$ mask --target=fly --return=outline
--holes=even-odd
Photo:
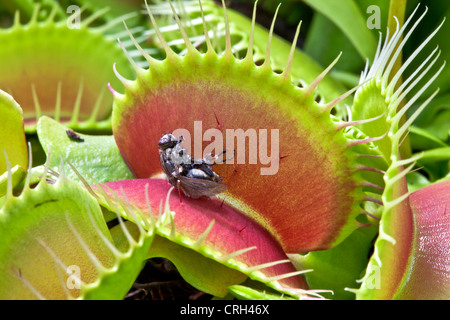
[[[76,132],[71,129],[67,129],[69,130],[66,130],[66,133],[68,137],[72,140],[83,142],[84,142],[84,139],[77,134]]]
[[[223,179],[212,170],[210,166],[220,163],[216,160],[227,151],[225,150],[214,157],[210,154],[200,160],[194,160],[180,144],[183,140],[182,136],[176,138],[172,133],[164,133],[158,143],[161,165],[171,185],[182,191],[187,196],[196,199],[203,197],[210,198],[227,190],[227,185],[220,183]],[[228,160],[224,158],[221,162]]]

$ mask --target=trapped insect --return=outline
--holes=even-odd
[[[185,195],[194,199],[202,197],[210,198],[227,190],[227,185],[220,183],[223,179],[209,167],[220,162],[215,162],[226,150],[213,157],[209,154],[202,159],[193,159],[180,145],[183,140],[182,135],[178,138],[170,133],[164,133],[158,143],[160,154],[160,160],[163,170],[167,177],[171,185],[183,191]],[[223,162],[228,159],[224,159]]]
[[[72,140],[83,142],[84,142],[84,139],[77,134],[76,132],[71,129],[67,129],[69,130],[66,130],[66,133],[68,137]]]

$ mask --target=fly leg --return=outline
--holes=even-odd
[[[202,164],[211,165],[220,164],[225,162],[225,161],[233,159],[235,155],[235,150],[233,150],[233,155],[229,158],[222,159],[221,161],[217,161],[223,154],[227,153],[227,152],[226,148],[225,150],[218,154],[213,157],[212,158],[212,153],[210,153],[203,158],[202,160]]]
[[[176,187],[178,191],[179,196],[179,200],[181,204],[182,203],[181,192],[181,185],[180,181],[178,177],[179,177],[179,172],[183,171],[182,170],[182,167],[175,165],[176,171],[175,169],[172,173],[172,175],[176,181]]]
[[[177,179],[177,186],[179,197],[180,205],[182,202],[181,193],[180,180]]]

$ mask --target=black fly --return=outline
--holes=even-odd
[[[227,186],[221,183],[223,179],[212,170],[210,166],[219,163],[215,161],[227,150],[213,157],[210,154],[203,159],[195,160],[180,145],[183,140],[181,135],[178,139],[172,133],[164,133],[158,143],[160,154],[160,160],[163,170],[167,177],[171,185],[183,191],[185,195],[194,199],[202,197],[210,198],[227,190]]]
[[[66,133],[68,137],[72,140],[83,142],[84,142],[84,139],[81,137],[71,129],[67,129],[69,130],[66,130]]]

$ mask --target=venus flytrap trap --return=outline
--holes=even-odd
[[[119,226],[114,227],[110,230],[111,236],[113,241],[109,241],[107,237],[100,236],[115,258],[115,264],[111,267],[106,267],[100,263],[95,257],[90,259],[96,264],[99,271],[99,276],[94,283],[84,283],[81,285],[82,299],[122,299],[129,290],[143,267],[154,238],[154,234],[156,224],[151,224],[141,213],[129,207],[126,213],[137,223],[125,223],[118,215]],[[83,237],[78,236],[80,243],[84,242]]]
[[[42,22],[38,18],[41,12],[40,6],[36,5],[30,20],[23,25],[20,21],[20,12],[16,12],[13,26],[6,29],[0,29],[0,40],[3,44],[0,53],[0,87],[14,96],[23,110],[26,132],[36,132],[36,123],[41,115],[47,115],[64,122],[74,128],[86,130],[110,130],[110,123],[108,119],[111,109],[111,97],[103,94],[106,90],[107,81],[111,81],[119,85],[112,77],[113,73],[110,67],[114,61],[121,61],[123,54],[115,42],[115,35],[108,34],[108,30],[121,21],[121,18],[95,27],[90,26],[105,10],[95,13],[81,21],[79,28],[69,28],[66,20],[54,18],[60,5],[54,3],[52,12]],[[122,63],[123,73],[132,76],[132,70]],[[82,13],[77,10],[69,19],[73,19]],[[27,81],[22,81],[25,74]]]
[[[71,220],[73,225],[84,229],[83,233],[85,240],[93,245],[93,250],[100,260],[107,265],[111,264],[110,256],[101,250],[102,246],[98,241],[97,231],[92,231],[94,227],[87,215],[88,209],[100,231],[107,235],[107,230],[98,205],[86,191],[77,184],[67,179],[62,173],[54,185],[46,182],[48,174],[44,174],[37,186],[31,189],[28,183],[31,170],[29,166],[26,182],[23,191],[17,196],[13,195],[10,185],[1,208],[1,232],[2,236],[1,253],[2,258],[1,271],[2,282],[1,295],[3,299],[27,299],[38,298],[59,299],[79,296],[79,290],[75,287],[69,292],[64,284],[67,277],[54,260],[52,255],[48,253],[46,248],[50,248],[54,254],[67,266],[76,265],[83,271],[82,276],[83,281],[90,282],[97,274],[88,257],[73,235],[67,219]],[[84,200],[81,204],[80,199]]]
[[[15,187],[24,178],[26,169],[28,165],[28,159],[25,135],[23,131],[23,114],[22,110],[15,100],[8,94],[0,89],[0,112],[2,115],[0,122],[0,152],[2,153],[0,157],[0,197],[6,194],[7,187]],[[11,167],[8,174],[7,170],[7,162]],[[10,177],[11,182],[7,183]]]
[[[237,270],[253,279],[260,281],[283,292],[287,292],[295,296],[303,295],[307,296],[306,285],[297,275],[304,271],[297,272],[290,263],[280,246],[271,235],[258,224],[242,216],[239,212],[217,200],[196,200],[184,199],[181,204],[176,193],[170,194],[170,187],[165,180],[153,179],[139,179],[106,183],[99,186],[104,192],[102,204],[106,206],[111,210],[115,206],[115,202],[111,195],[117,193],[121,201],[127,199],[151,220],[161,216],[161,221],[165,221],[164,225],[158,225],[157,234],[184,247],[194,250],[204,256],[228,267]],[[184,268],[190,260],[177,262]],[[221,291],[223,296],[223,289],[215,288],[215,294]],[[165,203],[162,207],[161,199],[165,199]],[[127,215],[122,210],[121,214]],[[245,280],[240,276],[240,281]],[[107,199],[111,199],[109,205]],[[228,239],[225,243],[222,239]],[[122,195],[119,190],[124,192]]]
[[[266,127],[282,128],[279,136],[292,137],[303,148],[293,148],[291,141],[280,141],[280,151],[286,153],[277,175],[265,178],[259,174],[259,166],[243,165],[237,166],[218,166],[218,172],[227,179],[229,190],[223,198],[224,203],[203,201],[202,210],[197,211],[197,202],[184,198],[180,204],[176,196],[171,196],[171,207],[175,213],[172,228],[164,233],[165,237],[182,245],[198,251],[205,256],[236,269],[285,293],[298,291],[301,297],[304,293],[302,286],[288,290],[296,282],[289,283],[297,272],[271,267],[278,275],[272,275],[263,269],[256,275],[248,272],[256,261],[253,252],[265,250],[265,259],[270,258],[269,252],[283,251],[293,253],[328,248],[340,242],[358,227],[357,216],[363,212],[359,205],[374,199],[365,196],[363,188],[377,187],[376,183],[363,179],[362,171],[370,167],[358,165],[357,156],[370,156],[370,151],[360,154],[354,151],[369,149],[368,145],[382,137],[364,137],[360,139],[348,139],[351,126],[377,120],[377,117],[353,122],[335,121],[330,118],[330,111],[357,88],[325,104],[314,102],[313,92],[331,68],[333,63],[306,88],[299,88],[292,84],[290,73],[295,45],[295,40],[283,73],[277,75],[270,66],[270,49],[262,66],[255,65],[253,57],[253,40],[254,18],[250,34],[247,55],[241,60],[233,57],[229,28],[227,23],[224,54],[217,54],[212,45],[204,22],[204,34],[207,45],[207,53],[200,53],[191,43],[179,19],[175,17],[187,49],[185,56],[178,56],[166,42],[156,23],[151,10],[147,7],[156,34],[166,52],[165,60],[158,60],[150,56],[134,41],[137,49],[148,61],[150,68],[146,70],[139,68],[125,51],[138,76],[136,80],[129,80],[116,73],[126,88],[125,95],[110,88],[115,100],[113,111],[113,132],[121,154],[139,180],[118,181],[104,184],[115,191],[123,190],[129,199],[144,210],[144,188],[150,184],[154,196],[158,199],[168,192],[168,186],[162,181],[146,178],[158,175],[161,169],[157,149],[147,141],[158,141],[162,132],[179,128],[191,129],[195,122],[199,120],[213,128],[220,124],[220,130],[231,128],[257,128]],[[222,244],[220,239],[238,239],[251,231],[254,237],[248,237],[247,247],[227,248],[232,242]],[[258,237],[263,235],[260,224],[270,233],[262,243],[272,246],[272,250],[259,246],[250,246],[252,240],[257,239],[254,229],[258,229]],[[234,222],[236,230],[227,236],[217,236],[226,231],[223,219],[224,211],[230,216],[227,223]],[[308,181],[319,183],[322,171],[332,181],[312,188]],[[261,197],[261,192],[280,195],[278,204]],[[200,235],[204,248],[194,245]],[[281,256],[273,261],[274,266],[286,259]],[[297,188],[305,190],[303,195],[293,192]],[[255,265],[271,266],[271,261],[266,262]],[[316,203],[318,212],[307,203]],[[304,178],[294,180],[292,173]],[[281,249],[274,248],[276,242],[281,243]],[[323,164],[323,169],[317,170],[317,164]],[[297,212],[306,216],[300,220]],[[304,168],[296,167],[299,160]],[[332,201],[336,198],[340,198],[339,204]],[[284,183],[292,180],[291,187]],[[306,203],[308,210],[301,210]],[[299,234],[297,230],[304,230],[304,234]],[[248,223],[237,223],[243,219]],[[248,183],[253,180],[251,188]]]
[[[448,287],[448,274],[445,270],[430,275],[424,270],[419,271],[413,267],[419,263],[434,265],[433,259],[426,258],[433,253],[432,247],[436,245],[431,239],[442,231],[437,229],[424,236],[419,235],[430,221],[422,220],[420,212],[413,212],[409,202],[415,198],[408,190],[406,176],[413,168],[417,160],[421,158],[421,154],[401,160],[399,146],[408,133],[408,128],[436,94],[437,91],[423,101],[405,123],[401,123],[401,118],[431,84],[443,69],[445,63],[433,74],[429,75],[429,71],[439,56],[435,49],[414,72],[396,89],[396,85],[403,72],[423,48],[438,31],[442,23],[405,62],[395,75],[390,74],[394,63],[405,43],[425,15],[427,10],[417,20],[401,41],[402,34],[419,8],[418,6],[403,27],[396,30],[392,37],[386,39],[382,48],[380,43],[372,68],[362,75],[362,80],[373,76],[372,84],[363,85],[357,93],[353,110],[359,115],[364,112],[386,113],[384,124],[376,126],[375,123],[363,124],[361,129],[367,133],[384,130],[388,132],[386,138],[377,142],[389,166],[384,175],[385,187],[381,198],[383,207],[375,249],[364,276],[361,280],[361,288],[354,291],[359,299],[416,299],[424,297],[423,291],[427,291],[425,283],[419,281],[426,273],[429,283],[440,283],[435,292],[426,294],[430,298],[441,298],[445,296],[441,290]],[[401,109],[398,108],[401,102],[423,77],[427,77],[425,85],[418,90]],[[438,244],[448,250],[448,232],[443,233],[444,240]],[[446,201],[447,196],[442,193],[435,200],[439,202]],[[445,219],[439,218],[435,222],[445,225]],[[416,247],[421,247],[423,255],[417,251]],[[414,291],[408,290],[412,286],[416,286]],[[372,95],[372,100],[365,98]],[[421,283],[422,288],[416,283]]]
[[[136,24],[140,22],[140,18],[138,14],[134,14],[141,8],[141,2],[136,0],[132,1],[112,0],[94,0],[90,1],[82,0],[76,0],[70,1],[66,0],[62,0],[58,2],[62,8],[68,8],[64,11],[68,12],[71,6],[81,8],[90,15],[97,12],[103,11],[108,8],[107,12],[103,13],[100,18],[100,23],[103,23],[113,21],[118,18],[122,18],[126,15],[133,13],[130,17],[131,23]],[[116,27],[113,31],[120,31],[122,30]]]
[[[134,226],[126,225],[119,219],[120,230],[108,230],[99,205],[93,196],[79,184],[67,178],[61,165],[58,175],[48,179],[47,175],[49,163],[45,165],[46,171],[36,186],[30,188],[31,168],[29,166],[23,189],[19,195],[12,195],[11,172],[9,167],[8,191],[0,209],[2,242],[0,250],[2,287],[0,293],[2,299],[122,299],[128,291],[141,270],[153,238],[154,228],[138,212],[128,211],[135,221],[139,215],[146,226],[147,230],[138,224]]]
[[[357,199],[362,200],[363,194],[357,191],[359,182],[356,177],[360,172],[351,159],[355,158],[352,147],[371,142],[375,138],[347,141],[341,131],[347,125],[336,125],[329,117],[330,110],[346,96],[340,97],[325,105],[320,105],[313,101],[313,91],[332,66],[328,68],[308,88],[297,88],[291,84],[290,70],[294,52],[293,48],[284,72],[278,75],[271,70],[269,58],[260,66],[255,66],[252,57],[252,41],[249,47],[247,56],[242,60],[236,59],[231,53],[231,40],[228,33],[225,53],[219,56],[210,45],[205,55],[200,53],[192,46],[180,23],[180,28],[189,51],[182,58],[172,51],[155,25],[155,30],[164,46],[167,57],[162,61],[156,60],[137,47],[149,62],[150,70],[136,69],[138,78],[134,81],[122,79],[127,89],[124,95],[112,89],[115,99],[113,114],[113,132],[123,157],[138,178],[152,177],[160,172],[157,151],[148,141],[158,141],[161,133],[172,128],[192,128],[195,120],[201,120],[204,127],[216,127],[218,118],[222,128],[280,128],[280,136],[291,137],[303,146],[296,149],[289,138],[280,142],[280,152],[284,154],[279,171],[276,176],[265,179],[259,175],[258,166],[244,165],[238,168],[224,165],[217,168],[221,176],[230,179],[226,202],[245,203],[239,208],[245,211],[276,234],[270,222],[274,218],[276,228],[285,229],[283,233],[299,228],[300,219],[279,221],[276,212],[297,210],[314,199],[313,193],[330,201],[334,193],[342,193],[341,203],[328,206],[328,215],[345,210],[347,216],[339,216],[337,224],[343,227],[347,219],[351,222],[357,214]],[[305,175],[304,181],[315,181],[316,168],[309,167],[306,159],[316,157],[326,162],[326,173],[333,167],[334,171],[331,175],[340,182],[338,187],[331,182],[318,193],[316,188],[310,190],[312,194],[298,195],[284,183],[295,170],[299,176]],[[303,237],[305,242],[318,242],[301,248],[299,242],[285,233],[286,241],[294,244],[284,243],[287,252],[324,248],[339,240],[331,238],[319,240],[321,236],[317,234],[310,237],[319,227],[310,225],[300,229],[309,230]],[[261,190],[274,194],[282,194],[285,199],[274,207],[275,203],[261,200]],[[144,119],[155,119],[151,126],[143,122]],[[343,239],[352,230],[349,225],[347,231],[340,235]],[[293,168],[302,159],[303,168]],[[327,149],[329,158],[319,154]],[[252,189],[247,184],[255,178]],[[308,120],[299,123],[300,115]],[[264,214],[257,212],[264,207]],[[301,182],[293,180],[293,185]],[[353,229],[358,224],[354,220]],[[139,150],[132,147],[139,145]],[[145,95],[138,98],[139,93]]]
[[[262,65],[266,59],[270,60],[271,67],[277,73],[282,73],[291,52],[292,46],[290,42],[273,33],[275,23],[281,4],[277,3],[271,26],[269,31],[257,24],[252,27],[252,21],[231,8],[227,8],[227,24],[220,8],[211,0],[203,1],[199,4],[197,0],[184,1],[181,7],[177,2],[173,6],[185,27],[185,31],[193,45],[199,52],[205,53],[210,45],[218,55],[223,54],[226,49],[225,39],[228,31],[230,39],[231,50],[237,59],[242,59],[246,55],[250,41],[250,35],[249,30],[253,27],[252,38],[253,59],[256,65]],[[154,14],[161,33],[170,47],[179,54],[183,56],[187,52],[185,42],[179,33],[179,27],[172,17],[173,11],[168,1],[157,4],[148,4]],[[295,51],[295,56],[292,60],[290,73],[294,84],[300,87],[305,87],[316,79],[323,70],[319,64],[297,47]],[[330,102],[340,95],[346,92],[345,87],[330,76],[326,76],[320,81],[315,92],[315,99]],[[145,34],[161,48],[160,40],[154,29],[150,28]],[[204,31],[205,22],[208,29],[208,37],[212,43],[208,46]],[[154,54],[155,57],[165,56],[159,52]],[[135,50],[130,50],[130,56]],[[271,50],[277,54],[270,54]]]

